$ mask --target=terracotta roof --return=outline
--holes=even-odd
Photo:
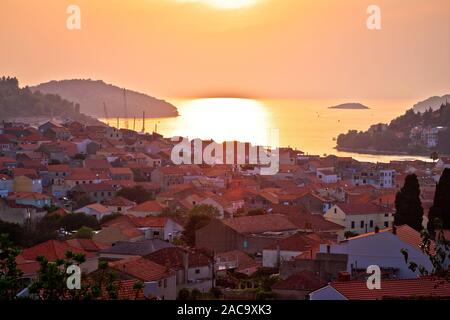
[[[69,165],[65,164],[58,164],[54,165],[48,165],[48,171],[51,172],[70,172],[71,169]]]
[[[129,258],[109,263],[110,268],[115,270],[126,274],[132,277],[146,282],[153,281],[158,281],[164,279],[168,277],[172,274],[169,269],[154,262],[148,259],[145,259],[141,257],[131,257]]]
[[[429,277],[421,277],[423,278],[412,279],[390,280],[382,280],[381,290],[369,290],[367,287],[366,281],[358,281],[336,282],[331,283],[330,285],[349,300],[379,300],[393,298],[401,299],[436,298],[450,298],[450,284],[444,280],[440,280]]]
[[[113,168],[109,168],[110,173],[113,174],[130,174],[132,175],[133,173],[131,169],[126,167],[111,167]]]
[[[294,224],[289,221],[286,216],[280,215],[263,215],[259,216],[249,216],[227,219],[222,220],[223,223],[233,229],[239,233],[246,234],[256,233],[273,232],[285,231],[292,230],[296,230],[297,228]]]
[[[107,248],[109,246],[94,241],[90,239],[71,239],[66,241],[66,243],[70,246],[74,247],[90,252],[98,252],[99,250]]]
[[[340,204],[336,204],[341,210],[345,212],[346,215],[358,215],[379,214],[384,214],[392,211],[382,207],[378,206],[372,203],[338,203]]]
[[[307,235],[302,234],[298,233],[298,234],[293,235],[284,239],[279,240],[263,249],[270,250],[275,250],[278,248],[283,251],[296,251],[300,252],[318,250],[320,246],[321,242],[316,239],[312,238]]]
[[[161,211],[166,207],[157,201],[151,200],[140,204],[130,209],[131,212],[159,212]]]
[[[272,289],[285,290],[298,290],[311,291],[316,290],[326,285],[326,282],[312,272],[307,270],[305,270],[290,276],[284,280],[278,282],[272,286]]]
[[[136,203],[125,198],[121,196],[117,196],[117,197],[110,199],[107,200],[103,202],[103,205],[108,206],[124,206],[122,207],[129,206],[135,206],[136,204]]]
[[[23,250],[20,255],[23,259],[31,261],[35,261],[38,256],[44,256],[47,260],[52,261],[59,259],[64,259],[66,252],[80,253],[84,254],[88,258],[94,255],[84,250],[70,245],[65,242],[54,240],[50,240],[34,246]]]
[[[174,270],[178,270],[184,268],[184,255],[188,253],[188,267],[192,268],[211,265],[211,260],[207,256],[199,252],[191,251],[178,247],[173,247],[169,248],[164,248],[154,252],[144,257],[150,260],[161,265],[167,266]]]

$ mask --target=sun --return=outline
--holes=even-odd
[[[256,4],[258,0],[182,0],[179,2],[187,2],[200,3],[205,4],[218,9],[226,10],[239,9],[252,6]]]

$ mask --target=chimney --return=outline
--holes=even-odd
[[[397,228],[394,224],[392,228],[392,232],[395,236],[397,233]]]
[[[376,234],[379,233],[380,230],[378,226],[375,227],[375,232]]]

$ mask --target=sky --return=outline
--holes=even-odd
[[[0,8],[0,74],[19,77],[21,85],[33,85],[51,80],[86,78],[99,80],[164,98],[199,97],[240,97],[290,99],[383,99],[406,98],[423,99],[433,95],[450,94],[450,0],[227,0],[194,0],[1,0]],[[81,8],[81,30],[70,30],[66,28],[67,7],[73,3]],[[381,30],[369,30],[366,25],[368,5],[377,4],[381,10]]]

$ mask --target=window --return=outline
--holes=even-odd
[[[167,288],[167,279],[164,279],[164,288]]]
[[[389,214],[386,214],[383,216],[388,217],[389,217]]]
[[[195,272],[197,274],[201,273],[200,272],[200,269],[196,269]]]
[[[373,228],[374,225],[373,220],[370,220],[370,228]]]
[[[365,225],[364,221],[361,221],[360,223],[360,227],[363,228],[364,228],[364,223]]]
[[[121,207],[117,207],[117,211],[120,211],[118,212],[122,211],[122,208]]]
[[[384,227],[387,227],[385,228],[389,227],[389,222],[387,221],[385,222],[384,223]]]
[[[351,221],[351,228],[354,229],[355,227],[355,222],[353,221]]]
[[[337,214],[337,208],[334,208],[334,213]]]

